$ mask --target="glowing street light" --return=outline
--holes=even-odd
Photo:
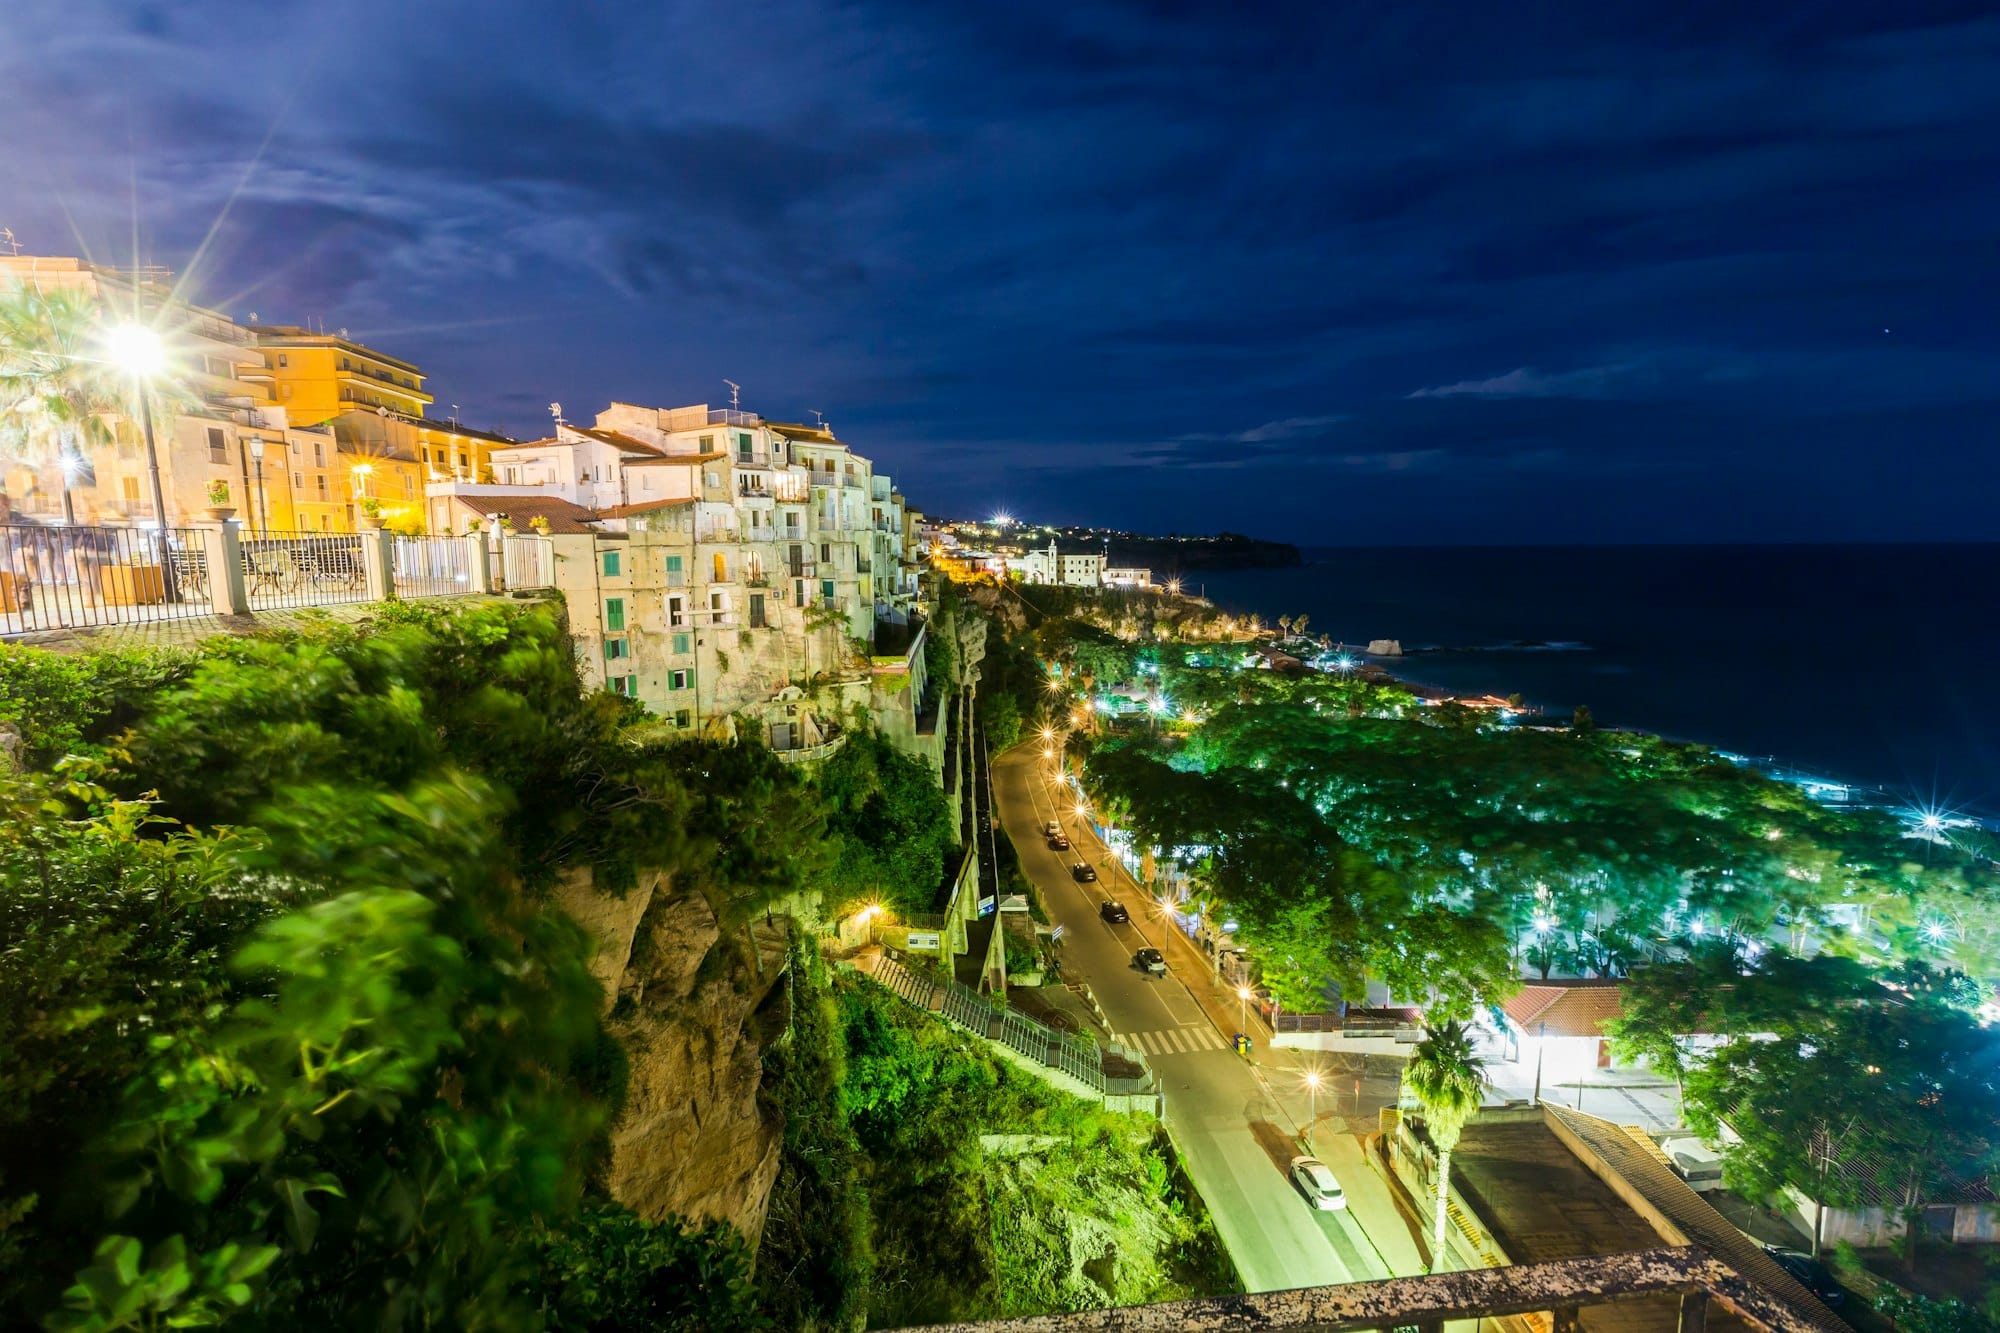
[[[1167,591],[1172,594],[1177,595],[1181,592],[1181,580],[1175,578],[1168,581],[1166,585]]]
[[[1247,1005],[1252,993],[1247,987],[1239,986],[1237,992],[1240,1004],[1240,1016],[1239,1021],[1241,1029],[1247,1032],[1248,1027],[1247,1014]]]
[[[1949,933],[1948,929],[1943,922],[1933,920],[1924,924],[1921,928],[1921,934],[1926,942],[1935,946],[1943,944],[1947,938]]]
[[[104,343],[109,360],[133,378],[139,405],[143,438],[146,451],[155,520],[159,533],[163,597],[169,601],[181,600],[173,572],[168,566],[166,530],[168,523],[150,404],[150,381],[166,367],[165,346],[156,330],[141,324],[126,322],[106,332]]]
[[[1316,1119],[1316,1095],[1321,1082],[1320,1075],[1315,1071],[1309,1071],[1303,1076],[1309,1095],[1309,1116],[1306,1131],[1306,1144],[1309,1156],[1313,1151],[1312,1137]]]

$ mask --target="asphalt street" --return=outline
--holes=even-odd
[[[1314,1139],[1315,1152],[1334,1171],[1351,1200],[1347,1211],[1314,1211],[1286,1174],[1308,1111],[1302,1068],[1294,1053],[1262,1051],[1264,1030],[1250,1017],[1260,1049],[1254,1064],[1235,1053],[1229,1040],[1242,1025],[1205,1008],[1191,985],[1212,989],[1212,977],[1198,953],[1156,914],[1143,911],[1149,897],[1118,868],[1056,788],[1040,745],[1019,746],[992,763],[995,808],[1062,936],[1061,963],[1065,979],[1087,981],[1119,1042],[1144,1051],[1162,1086],[1167,1124],[1249,1291],[1264,1291],[1378,1278],[1414,1270],[1414,1251],[1385,1186],[1366,1165],[1358,1137],[1327,1125],[1327,1112],[1340,1109],[1333,1079],[1317,1099],[1322,1120]],[[1132,963],[1136,949],[1168,945],[1169,975],[1148,977]],[[1058,820],[1075,848],[1062,853],[1048,848],[1041,829],[1051,817]],[[1130,923],[1110,925],[1098,913],[1105,896],[1116,896],[1132,914]],[[1070,866],[1087,858],[1103,879],[1097,884],[1076,883]],[[1362,1224],[1383,1234],[1379,1245]]]

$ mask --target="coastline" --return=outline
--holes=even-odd
[[[1453,696],[1518,695],[1554,720],[1588,704],[1599,725],[1706,746],[1789,781],[1814,780],[1868,794],[1869,803],[1972,815],[1991,828],[2000,814],[2000,728],[1971,664],[2000,652],[2000,629],[1967,622],[1957,590],[2000,569],[2000,546],[1917,548],[1533,548],[1503,551],[1448,548],[1315,552],[1303,569],[1216,574],[1202,590],[1220,608],[1275,623],[1280,616],[1309,613],[1308,636],[1351,644],[1358,658],[1404,682]],[[1399,636],[1402,656],[1363,657],[1370,639]],[[1789,584],[1802,561],[1815,565],[1808,592],[1794,594]],[[1894,626],[1856,641],[1857,625]],[[1915,562],[1883,566],[1885,555]],[[1882,653],[1885,637],[1901,651]]]

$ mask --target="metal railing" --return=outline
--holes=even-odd
[[[395,595],[399,597],[422,597],[464,595],[476,590],[468,542],[455,537],[420,537],[397,535],[393,540],[392,576]]]
[[[359,533],[274,532],[240,544],[245,593],[251,611],[296,608],[369,600]]]
[[[512,591],[554,587],[553,543],[543,536],[503,536],[500,542],[502,576],[505,588]]]
[[[174,620],[212,614],[206,548],[207,534],[197,529],[148,530],[91,526],[0,524],[0,634]]]

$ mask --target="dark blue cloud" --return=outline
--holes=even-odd
[[[712,399],[727,375],[774,416],[820,408],[932,509],[974,509],[1003,497],[1018,512],[1184,530],[1229,527],[1313,540],[1993,537],[1995,297],[1991,220],[2000,210],[2000,23],[1985,5],[1263,6],[1248,10],[1115,0],[947,6],[857,0],[642,9],[483,3],[163,6],[100,0],[15,0],[0,57],[0,219],[36,250],[129,258],[135,215],[146,258],[182,269],[203,300],[270,320],[325,319],[421,362],[468,418],[535,430],[542,404]]]

